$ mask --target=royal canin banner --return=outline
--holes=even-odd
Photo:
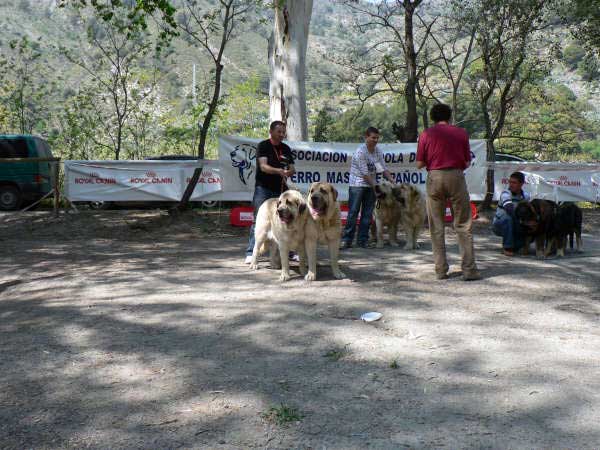
[[[338,191],[340,201],[346,201],[348,197],[348,187],[351,158],[360,143],[326,143],[304,142],[286,142],[292,150],[296,173],[290,180],[300,191],[307,192],[310,183],[320,181],[332,183]],[[219,161],[223,176],[223,191],[210,199],[231,200],[252,200],[256,168],[256,148],[261,139],[225,136],[219,139]],[[416,143],[396,143],[394,144],[377,144],[383,153],[387,168],[393,175],[397,183],[413,184],[424,193],[427,173],[425,169],[416,169]],[[487,166],[485,140],[471,140],[470,144],[472,156],[471,167],[465,171],[468,187],[472,200],[482,200],[485,194],[485,181]]]
[[[495,194],[494,198],[497,200],[499,193],[508,188],[508,181],[510,174],[516,171],[524,172],[525,178],[525,184],[524,189],[530,193],[533,198],[541,198],[557,202],[568,201],[577,201],[600,202],[600,164],[579,164],[550,162],[546,163],[498,162],[489,165],[494,168]]]
[[[256,168],[256,148],[260,140],[251,138],[224,136],[219,139],[219,160],[196,161],[65,161],[65,175],[66,197],[73,201],[168,201],[180,199],[195,168],[203,164],[202,174],[191,200],[252,201]],[[600,164],[540,163],[502,162],[487,163],[485,140],[470,140],[472,162],[465,175],[471,200],[480,202],[485,196],[487,167],[495,170],[495,199],[508,185],[508,178],[512,172],[519,170],[526,174],[526,188],[534,198],[545,198],[557,201],[600,201]],[[306,193],[311,182],[324,181],[335,185],[341,201],[347,201],[350,163],[353,154],[360,144],[350,143],[287,142],[291,148],[295,162],[296,173],[289,181],[302,192]],[[393,144],[379,144],[387,167],[398,183],[412,184],[425,193],[426,169],[416,170],[416,143],[397,143]]]
[[[206,196],[222,190],[222,178],[217,161],[205,161],[201,164],[197,161],[81,161],[69,160],[64,162],[65,174],[65,195],[71,201],[176,201],[180,200],[193,174],[195,168],[203,166],[202,174],[190,200],[204,200]]]

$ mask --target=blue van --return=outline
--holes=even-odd
[[[18,210],[22,205],[30,204],[38,200],[52,190],[53,182],[52,162],[3,162],[2,158],[52,158],[53,156],[49,146],[46,141],[39,137],[28,135],[0,135],[0,211]]]

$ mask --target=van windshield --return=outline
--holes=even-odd
[[[13,138],[11,139],[0,139],[0,158],[28,158],[28,152],[27,143],[25,139],[21,138]]]

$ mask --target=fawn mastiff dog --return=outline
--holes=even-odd
[[[375,231],[377,244],[376,245],[377,248],[384,248],[384,243],[383,232],[385,227],[387,227],[390,245],[396,246],[400,245],[397,241],[397,232],[401,217],[400,204],[398,200],[400,193],[400,186],[396,186],[386,180],[382,180],[375,188],[377,199],[375,210]]]
[[[309,211],[309,216],[306,222],[306,227],[304,235],[306,253],[308,264],[308,272],[304,278],[308,281],[312,281],[316,279],[317,256],[317,246],[319,241],[327,243],[329,250],[331,267],[333,275],[336,279],[340,279],[345,278],[345,274],[340,270],[338,265],[339,249],[341,238],[341,228],[340,209],[337,200],[337,192],[331,184],[323,182],[316,182],[311,185],[307,197],[307,203]]]
[[[403,249],[414,249],[419,249],[418,238],[423,228],[426,215],[425,201],[422,195],[417,188],[408,184],[401,184],[394,192],[399,203],[400,215],[400,221],[406,235],[406,243]]]
[[[308,213],[306,201],[300,192],[293,190],[288,190],[281,194],[279,198],[266,200],[260,207],[257,214],[255,228],[255,241],[250,268],[254,270],[258,269],[258,256],[265,251],[268,243],[270,244],[270,252],[271,266],[275,268],[281,267],[280,281],[288,281],[290,277],[288,254],[290,250],[296,250],[300,258],[300,271],[302,275],[306,275],[306,256],[304,242],[305,231],[308,217]]]

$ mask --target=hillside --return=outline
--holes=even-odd
[[[54,0],[4,0],[0,5],[0,45],[5,49],[10,41],[27,37],[32,47],[40,53],[38,74],[45,84],[44,99],[47,118],[40,119],[36,133],[57,136],[64,133],[64,125],[54,117],[63,113],[64,103],[89,85],[89,74],[66,60],[59,48],[64,47],[75,54],[86,51],[85,26],[68,8],[58,8]],[[333,118],[359,105],[357,99],[340,78],[346,68],[332,62],[345,55],[348,49],[365,49],[381,31],[359,32],[353,28],[353,18],[347,7],[329,0],[315,0],[311,24],[307,62],[307,88],[311,128],[320,109],[325,108]],[[239,30],[237,38],[230,43],[225,55],[224,88],[225,94],[224,116],[228,122],[217,123],[216,133],[232,132],[263,135],[268,112],[268,85],[267,38],[270,33],[268,11],[262,11],[265,20],[255,17]],[[161,55],[159,86],[155,101],[170,112],[168,117],[163,115],[154,127],[162,133],[189,141],[195,133],[191,114],[192,102],[192,66],[196,64],[198,88],[210,77],[211,64],[198,49],[180,39],[173,39],[170,49]],[[578,61],[557,60],[547,86],[564,85],[574,93],[587,118],[595,122],[600,121],[600,75],[586,78],[581,76],[581,55]],[[374,98],[371,105],[387,108],[381,115],[402,114],[402,109],[393,109],[400,98],[382,95]],[[558,25],[551,32],[563,48],[577,45],[563,28]],[[258,119],[247,128],[239,127],[234,123],[248,122],[240,108],[240,104]],[[348,135],[337,133],[337,139],[355,139],[353,132]],[[132,158],[145,154],[145,150],[131,153]],[[174,142],[166,145],[178,147],[180,143]],[[165,141],[156,135],[156,142]],[[184,152],[189,150],[180,149],[173,151]],[[476,127],[469,131],[478,133]],[[153,152],[164,150],[157,147]]]

